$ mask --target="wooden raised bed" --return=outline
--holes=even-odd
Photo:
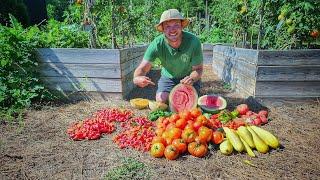
[[[105,94],[104,93],[118,94],[125,98],[130,92],[133,89],[134,85],[132,81],[134,70],[141,61],[145,50],[146,50],[146,46],[141,46],[137,47],[120,49],[94,49],[72,48],[44,48],[38,49],[38,53],[41,67],[42,78],[50,89],[57,90],[64,94],[74,94],[78,92]]]
[[[320,97],[320,49],[308,50],[288,50],[284,51],[262,50],[257,50],[238,48],[228,46],[216,45],[213,48],[213,60],[212,58],[214,72],[224,81],[231,84],[232,88],[233,88],[245,97],[251,96],[256,97],[288,97],[292,98],[299,97]]]

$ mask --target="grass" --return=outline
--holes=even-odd
[[[151,178],[150,169],[143,163],[132,158],[123,158],[123,159],[120,166],[118,166],[112,169],[107,172],[104,179],[107,180],[129,179],[149,179]]]

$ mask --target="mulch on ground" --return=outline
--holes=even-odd
[[[305,101],[270,99],[265,100],[241,99],[222,82],[216,76],[211,70],[210,66],[206,66],[201,94],[209,94],[213,93],[225,96],[229,103],[228,107],[232,108],[238,104],[248,102],[251,108],[255,110],[262,108],[268,108],[271,121],[263,127],[279,137],[282,147],[265,154],[255,153],[259,156],[253,159],[245,154],[235,153],[229,156],[222,155],[217,147],[213,147],[205,158],[195,158],[188,154],[181,156],[176,161],[169,161],[164,158],[158,159],[152,158],[149,154],[129,149],[120,149],[112,142],[112,138],[115,133],[94,141],[73,141],[68,138],[66,130],[70,123],[84,119],[90,116],[97,110],[108,107],[123,107],[131,109],[129,102],[116,98],[111,97],[103,101],[83,101],[65,104],[43,106],[39,109],[32,108],[28,110],[24,119],[24,124],[11,124],[1,123],[0,128],[0,179],[102,179],[113,170],[120,169],[125,162],[132,159],[145,165],[126,178],[133,177],[141,179],[212,179],[216,178],[231,179],[318,179],[320,175],[320,157],[319,153],[320,145],[318,139],[320,135],[320,102],[316,99]],[[130,97],[143,97],[154,98],[155,89],[139,89],[133,92]],[[133,110],[136,116],[148,114],[149,110]],[[157,78],[156,72],[153,78]]]

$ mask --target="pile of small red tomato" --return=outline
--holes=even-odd
[[[129,110],[123,110],[116,108],[107,108],[98,111],[94,113],[93,117],[77,122],[71,124],[67,130],[67,133],[71,139],[76,140],[84,140],[86,139],[91,140],[95,140],[100,138],[102,134],[109,134],[115,131],[115,123],[113,122],[120,122],[127,121],[133,114],[133,112]]]
[[[207,119],[202,113],[200,109],[196,108],[189,111],[185,111],[177,114],[173,114],[169,117],[160,117],[156,122],[156,135],[152,140],[150,152],[153,157],[159,158],[164,156],[166,159],[173,160],[179,157],[179,155],[188,152],[193,156],[198,157],[202,157],[206,155],[208,151],[208,143],[212,142],[215,144],[219,144],[223,141],[224,137],[223,133],[215,129],[221,127],[221,123],[217,122],[217,120],[211,119]]]
[[[123,148],[132,148],[141,151],[149,151],[153,137],[155,136],[154,130],[155,124],[147,119],[146,117],[136,117],[129,120],[130,121],[122,122],[121,125],[122,131],[118,134],[113,137],[113,141],[122,149]]]

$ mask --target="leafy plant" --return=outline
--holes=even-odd
[[[26,29],[24,29],[20,23],[14,18],[10,16],[11,27],[0,26],[0,51],[2,52],[0,55],[1,62],[0,63],[0,100],[1,114],[7,117],[16,113],[20,113],[23,108],[31,105],[31,101],[42,94],[44,88],[39,81],[38,77],[39,77],[37,70],[38,64],[35,60],[34,50],[37,44],[30,38],[34,35],[35,31]]]
[[[107,180],[130,179],[150,179],[151,173],[150,175],[150,170],[147,168],[145,164],[138,161],[132,158],[124,158],[122,161],[122,165],[119,166],[112,169],[106,173],[105,178]]]

